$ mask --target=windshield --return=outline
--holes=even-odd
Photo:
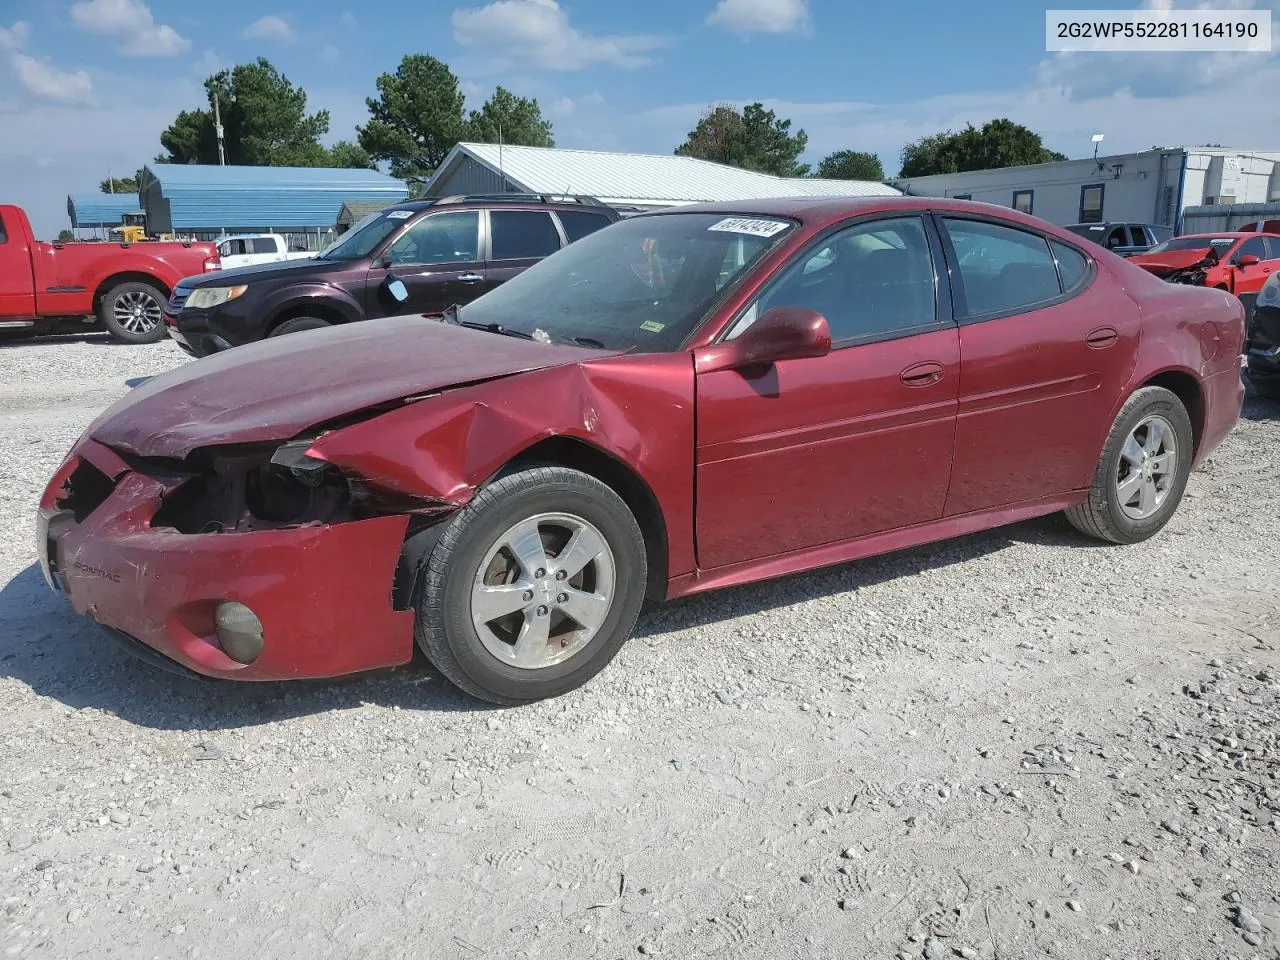
[[[1211,247],[1220,256],[1237,241],[1234,237],[1225,237],[1185,236],[1167,240],[1152,247],[1148,250],[1148,254],[1157,254],[1168,251],[1183,251],[1201,249],[1205,247]]]
[[[770,217],[729,216],[704,213],[669,213],[622,220],[573,243],[459,310],[459,319],[466,324],[493,325],[531,335],[538,331],[555,340],[611,349],[637,349],[644,353],[675,350],[701,322],[718,298],[796,228],[791,221]]]
[[[357,260],[369,256],[385,238],[404,224],[417,211],[407,210],[389,210],[368,215],[317,254],[316,259],[333,260]]]

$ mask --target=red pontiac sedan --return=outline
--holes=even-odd
[[[412,316],[289,335],[195,361],[137,387],[93,422],[52,478],[39,507],[39,554],[49,582],[138,653],[181,672],[244,680],[322,677],[406,663],[416,643],[445,676],[474,696],[506,705],[558,695],[581,685],[607,664],[632,630],[643,600],[669,598],[835,564],[1059,511],[1088,536],[1129,544],[1157,534],[1179,504],[1189,473],[1229,432],[1241,409],[1242,304],[1226,292],[1171,284],[1058,228],[1002,207],[930,198],[784,200],[695,206],[626,219],[577,242],[442,320]]]

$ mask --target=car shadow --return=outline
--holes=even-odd
[[[1249,386],[1247,390],[1244,404],[1241,414],[1241,418],[1253,421],[1273,421],[1280,420],[1280,401],[1265,398],[1258,394],[1253,387]]]
[[[34,563],[0,588],[0,675],[26,684],[33,692],[74,709],[97,709],[144,727],[166,730],[212,731],[264,724],[311,714],[370,704],[413,711],[457,713],[497,709],[458,692],[419,656],[405,667],[335,680],[266,683],[204,682],[171,674],[135,659],[105,636],[100,627],[74,613],[63,598],[50,591]],[[1091,543],[1071,531],[1063,519],[1050,517],[770,582],[717,591],[655,606],[644,612],[634,634],[642,638],[757,613],[769,608],[858,590],[875,584],[995,553],[1019,542],[1088,548]]]
[[[104,330],[87,330],[53,334],[25,334],[20,331],[14,331],[0,337],[0,349],[15,349],[25,346],[82,343],[100,346],[111,346],[120,347],[129,345],[117,340]]]

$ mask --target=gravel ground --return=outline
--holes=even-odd
[[[43,586],[31,546],[32,510],[41,487],[78,432],[133,380],[184,361],[172,344],[133,348],[89,338],[0,346],[0,702],[6,727],[0,766],[0,952],[29,957],[690,957],[1274,958],[1280,955],[1280,631],[1274,563],[1280,530],[1280,408],[1251,398],[1235,432],[1195,477],[1180,511],[1161,537],[1131,548],[1092,545],[1055,517],[844,567],[675,603],[648,613],[615,663],[585,689],[555,701],[512,710],[487,709],[459,695],[423,665],[347,682],[282,685],[197,684],[157,672],[120,654]]]

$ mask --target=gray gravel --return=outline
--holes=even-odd
[[[32,507],[48,475],[84,425],[131,381],[184,361],[172,344],[135,348],[84,338],[0,346],[0,696],[6,730],[0,755],[0,953],[28,957],[693,957],[1275,957],[1280,946],[1280,619],[1275,561],[1280,530],[1280,407],[1251,399],[1238,429],[1193,479],[1180,513],[1158,539],[1130,548],[1092,545],[1054,517],[845,567],[676,603],[649,612],[614,664],[581,692],[531,707],[494,711],[462,697],[423,665],[359,680],[291,685],[190,684],[124,657],[45,589],[31,548]]]

